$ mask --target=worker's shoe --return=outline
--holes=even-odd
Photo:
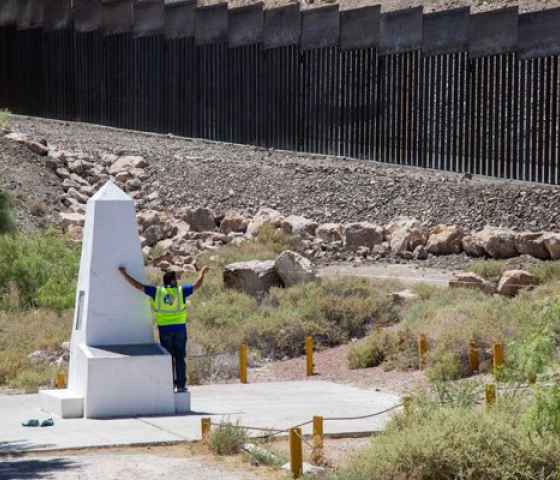
[[[52,418],[53,417],[46,419],[42,421],[40,425],[41,427],[45,427],[54,426],[54,422]]]
[[[22,423],[22,426],[29,427],[37,427],[40,425],[39,420],[35,419],[30,419]]]
[[[187,388],[183,387],[184,388],[180,388],[178,387],[176,391],[178,393],[183,393],[187,392]]]

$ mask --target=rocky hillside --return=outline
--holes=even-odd
[[[219,216],[233,208],[243,215],[252,216],[262,207],[274,208],[284,215],[302,215],[319,223],[368,221],[377,224],[387,224],[402,215],[416,218],[425,225],[456,224],[467,230],[480,230],[486,225],[500,226],[520,230],[560,230],[560,188],[507,181],[498,181],[475,177],[471,179],[456,174],[407,168],[398,168],[366,162],[282,152],[247,146],[231,145],[127,132],[99,127],[45,120],[17,119],[10,122],[14,130],[30,134],[34,139],[47,139],[52,148],[73,152],[85,160],[95,162],[101,170],[103,162],[120,155],[142,156],[147,165],[140,176],[129,186],[141,200],[141,208],[173,211],[186,207],[207,207]],[[20,171],[18,165],[7,166],[8,170]],[[20,181],[26,183],[29,176],[22,173]],[[61,205],[55,201],[49,207],[58,209]],[[29,162],[37,162],[28,150]]]
[[[4,138],[0,134],[0,190],[8,193],[16,214],[16,225],[23,230],[28,231],[38,228],[44,228],[59,221],[58,213],[63,207],[61,200],[64,193],[60,180],[52,171],[47,168],[43,159],[22,145]]]

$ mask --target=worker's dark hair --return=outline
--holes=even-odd
[[[164,273],[163,280],[164,286],[168,286],[171,285],[176,284],[177,280],[177,276],[175,271],[171,271]]]

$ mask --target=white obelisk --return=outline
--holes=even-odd
[[[122,264],[141,283],[144,279],[144,267],[133,200],[111,182],[107,182],[88,202],[87,207],[71,343],[68,388],[64,390],[45,390],[40,392],[43,408],[64,418],[78,417],[99,418],[144,415],[167,415],[176,413],[176,401],[178,410],[189,410],[188,396],[173,393],[172,363],[170,355],[154,340],[152,322],[147,297],[130,286],[117,270]]]

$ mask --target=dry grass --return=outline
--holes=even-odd
[[[0,361],[0,385],[5,385],[30,391],[40,386],[49,385],[53,379],[57,368],[41,364],[34,364],[28,359],[28,355],[37,350],[43,350],[62,353],[60,343],[69,340],[72,319],[70,311],[59,315],[51,311],[42,309],[36,310],[13,312],[0,312]]]

